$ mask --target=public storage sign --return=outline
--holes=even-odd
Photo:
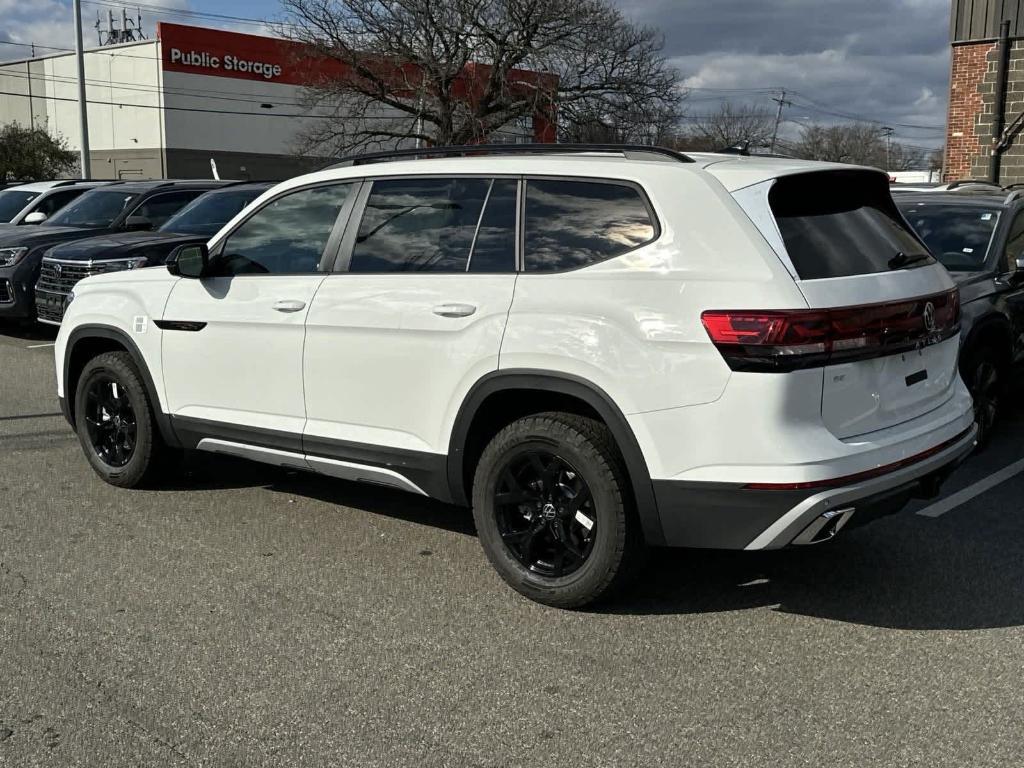
[[[269,37],[166,23],[158,24],[158,37],[161,44],[163,70],[198,75],[265,81],[302,86],[318,75],[339,73],[342,68],[339,63],[311,57],[301,44]]]

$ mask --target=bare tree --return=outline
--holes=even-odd
[[[769,144],[773,133],[774,117],[768,109],[754,105],[735,105],[726,101],[713,113],[695,122],[692,132],[687,138],[686,147],[695,150],[715,150],[745,145],[752,147],[761,147]]]
[[[683,97],[677,74],[662,55],[662,38],[655,30],[631,24],[606,0],[289,0],[282,0],[286,15],[279,31],[328,63],[319,70],[332,72],[310,80],[305,91],[311,108],[336,119],[319,119],[305,134],[304,150],[327,155],[415,140],[433,144],[466,144],[485,141],[504,125],[545,117],[567,135],[597,123],[620,131],[631,120],[656,124],[679,107]]]
[[[843,125],[829,125],[812,124],[804,126],[801,137],[793,146],[794,154],[805,159],[844,163],[881,166],[885,165],[885,142],[876,125],[863,123]]]
[[[887,144],[884,134],[877,125],[866,123],[825,126],[816,124],[805,126],[799,141],[792,145],[791,150],[796,156],[807,159],[872,166],[891,171],[930,170],[932,161],[926,151],[914,146],[892,141]]]

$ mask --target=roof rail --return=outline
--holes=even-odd
[[[1024,189],[1015,189],[1010,191],[1002,204],[1007,205],[1024,196]],[[1019,185],[1013,185],[1016,186],[1021,186]]]
[[[947,191],[951,191],[966,186],[974,186],[978,185],[985,186],[994,187],[1001,189],[1000,185],[992,181],[975,179],[964,179],[950,183],[947,188]]]
[[[694,162],[690,157],[678,151],[663,147],[631,144],[539,144],[488,144],[404,149],[349,156],[328,165],[322,170],[407,159],[485,155],[554,154],[600,153],[620,154],[627,158],[638,159],[643,155],[651,156],[655,159],[689,163]]]

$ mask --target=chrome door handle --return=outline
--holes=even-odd
[[[434,307],[433,312],[437,315],[448,318],[458,318],[467,317],[473,315],[478,308],[474,305],[462,303],[453,303],[449,304],[444,304]]]
[[[286,313],[292,313],[302,311],[306,306],[306,302],[299,300],[281,300],[274,303],[273,308],[276,311]]]

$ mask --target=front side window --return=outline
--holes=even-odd
[[[209,192],[196,199],[173,216],[159,230],[172,233],[211,236],[215,234],[249,204],[266,190],[262,188],[246,188],[227,191],[219,191]]]
[[[164,194],[156,195],[143,202],[132,214],[146,219],[152,224],[153,228],[158,228],[186,205],[203,194],[203,190],[191,190]]]
[[[373,273],[429,271],[434,272],[512,272],[515,268],[515,228],[517,180],[511,179],[466,178],[412,178],[374,181],[359,227],[349,268],[350,272]]]
[[[110,226],[138,196],[137,194],[127,194],[123,192],[99,190],[93,190],[83,195],[61,210],[43,225],[88,228],[105,228]]]
[[[301,190],[286,194],[267,204],[239,225],[225,240],[219,254],[212,259],[210,276],[229,276],[251,274],[303,274],[316,272],[340,211],[350,193],[352,184],[338,184]]]
[[[33,211],[44,213],[48,218],[64,207],[73,200],[79,197],[86,190],[72,189],[54,192],[38,202]]]
[[[983,269],[1000,214],[998,209],[984,206],[937,202],[899,202],[899,206],[907,221],[924,241],[934,256],[950,271],[978,271]],[[1024,234],[1021,218],[1015,224],[1018,239]],[[1024,253],[1024,243],[1018,241],[1017,248]],[[1011,231],[1011,242],[1015,236]]]
[[[630,185],[584,181],[530,179],[527,183],[524,264],[526,272],[556,271],[579,268],[622,255],[656,238],[656,228],[647,205],[638,190]]]
[[[25,191],[13,190],[0,191],[0,223],[10,222],[25,206],[37,197],[38,193]]]

